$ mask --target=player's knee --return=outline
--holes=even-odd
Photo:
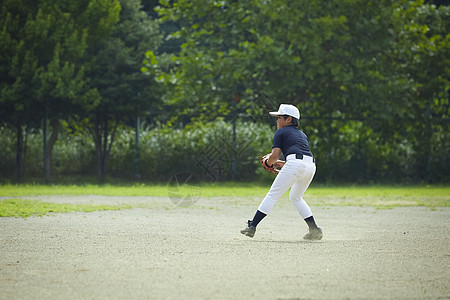
[[[291,195],[289,196],[290,200],[293,204],[301,202],[303,199],[300,197]]]

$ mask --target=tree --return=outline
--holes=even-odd
[[[150,49],[156,49],[161,42],[161,38],[158,28],[158,22],[154,20],[143,11],[139,0],[120,0],[121,8],[120,19],[111,36],[91,49],[90,68],[88,74],[90,78],[90,87],[98,90],[101,96],[101,101],[95,109],[87,115],[88,126],[96,145],[97,165],[97,175],[102,180],[106,174],[108,158],[113,144],[118,126],[122,123],[146,114],[158,99],[156,92],[148,83],[148,78],[141,71],[142,62],[145,56],[145,52]]]
[[[435,177],[443,176],[449,172],[449,165],[444,162],[449,160],[444,141],[448,140],[449,124],[449,97],[450,83],[448,75],[450,64],[450,36],[448,32],[450,16],[450,8],[446,6],[437,7],[432,4],[424,4],[424,1],[418,1],[413,5],[407,6],[397,12],[400,18],[404,20],[402,29],[398,31],[399,49],[393,56],[399,67],[412,83],[409,93],[408,105],[406,113],[407,121],[400,131],[403,138],[407,138],[410,142],[414,153],[412,161],[416,162],[412,165],[417,171],[418,177],[423,180],[431,181],[433,164],[436,172]]]
[[[35,110],[35,103],[33,103],[33,77],[38,65],[38,61],[33,52],[27,49],[24,26],[27,21],[27,17],[37,8],[34,4],[26,6],[20,1],[4,1],[1,10],[1,17],[0,50],[2,54],[0,56],[0,106],[1,104],[0,116],[3,124],[6,124],[16,128],[17,137],[16,148],[16,177],[19,179],[23,177],[25,170],[24,159],[26,151],[24,132],[24,127],[28,128],[32,124],[37,122],[35,115],[33,113]],[[32,41],[32,36],[28,39]]]
[[[61,119],[68,118],[75,112],[92,108],[98,98],[94,90],[89,90],[86,86],[86,80],[84,76],[84,68],[80,61],[85,52],[87,45],[87,37],[90,33],[94,37],[98,34],[110,31],[115,22],[120,8],[117,1],[102,0],[98,1],[79,1],[75,3],[66,1],[43,0],[38,2],[6,1],[2,9],[3,30],[2,34],[5,38],[2,48],[7,54],[4,60],[8,63],[2,70],[2,97],[1,103],[7,107],[12,117],[8,121],[15,119],[18,134],[17,167],[19,179],[23,175],[22,136],[22,124],[31,124],[28,115],[38,119],[49,118],[53,130],[50,140],[44,140],[44,162],[45,176],[48,181],[51,176],[51,153],[59,131],[59,123]]]
[[[159,81],[169,86],[171,91],[166,98],[168,102],[178,106],[180,112],[194,117],[198,113],[215,117],[210,111],[218,111],[218,115],[225,115],[232,110],[232,94],[239,94],[241,109],[256,113],[275,108],[263,106],[274,103],[265,99],[275,99],[275,103],[292,103],[300,107],[307,118],[303,119],[303,125],[317,143],[316,153],[321,159],[322,167],[331,179],[342,176],[332,170],[347,169],[335,163],[361,164],[357,177],[365,178],[368,168],[361,163],[369,161],[365,154],[378,152],[370,148],[388,146],[391,150],[395,148],[398,137],[409,127],[407,119],[417,119],[425,110],[411,108],[423,106],[415,91],[422,84],[433,86],[432,82],[439,82],[440,103],[446,96],[446,60],[442,54],[448,53],[448,40],[445,36],[445,21],[447,7],[436,8],[421,1],[314,1],[265,0],[213,2],[179,0],[174,2],[162,1],[158,9],[163,21],[178,22],[182,28],[171,36],[183,41],[180,53],[174,59],[174,65],[168,72],[160,68],[156,56],[149,52],[148,67],[158,74]],[[421,34],[414,38],[410,33],[421,33],[414,24],[415,20],[423,25],[438,23],[434,37],[427,37]],[[430,65],[442,63],[431,76],[412,76],[411,71],[429,75]],[[421,57],[421,67],[416,69],[413,56]],[[432,50],[433,41],[439,41],[439,50]],[[375,169],[380,165],[373,159]],[[429,59],[422,57],[427,51]],[[423,42],[430,46],[422,47]],[[438,53],[441,59],[434,58]]]
[[[172,35],[184,41],[180,54],[174,58],[176,64],[172,71],[161,74],[160,80],[168,84],[173,84],[174,93],[168,96],[176,102],[198,102],[207,112],[210,106],[231,105],[230,94],[238,92],[246,99],[258,103],[263,95],[297,104],[317,104],[313,109],[319,108],[318,114],[333,107],[360,97],[349,97],[351,93],[360,93],[360,78],[366,78],[371,59],[379,54],[394,38],[389,30],[385,30],[385,25],[389,25],[392,8],[384,2],[348,1],[324,3],[317,1],[274,1],[216,2],[205,5],[203,1],[187,1],[181,0],[171,4],[167,1],[160,1],[163,6],[158,9],[164,21],[177,21],[183,25],[181,30]],[[362,102],[355,101],[344,108],[350,113],[359,115]],[[365,26],[366,23],[378,23],[377,26]],[[370,42],[374,39],[380,41],[375,45]],[[387,19],[377,20],[385,15]],[[366,102],[371,103],[370,98]]]

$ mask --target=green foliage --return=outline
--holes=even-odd
[[[206,1],[194,0],[161,1],[156,10],[160,19],[153,19],[154,12],[144,11],[140,0],[27,1],[21,0],[4,0],[0,9],[0,121],[3,125],[0,138],[4,140],[0,174],[9,178],[13,172],[24,168],[21,159],[28,163],[26,169],[30,176],[38,176],[42,169],[42,135],[35,129],[41,126],[45,111],[53,124],[63,123],[63,139],[54,145],[53,166],[57,174],[92,173],[96,158],[99,177],[106,176],[107,162],[114,176],[130,177],[134,172],[134,130],[125,126],[134,124],[136,116],[148,119],[153,124],[168,124],[143,131],[141,151],[142,177],[165,181],[177,172],[191,170],[199,176],[220,180],[229,180],[233,158],[241,160],[237,165],[239,179],[248,180],[260,172],[253,159],[270,150],[272,132],[263,116],[283,102],[298,105],[302,113],[301,127],[309,137],[313,153],[318,160],[317,180],[334,182],[339,180],[368,182],[381,180],[418,181],[449,181],[449,57],[450,37],[448,33],[450,8],[445,5],[436,6],[423,0],[367,1],[358,0],[328,1]],[[231,124],[239,119],[235,154]],[[192,165],[197,153],[209,159],[204,167],[198,160]],[[156,6],[156,1],[145,1],[146,10]],[[211,168],[217,167],[216,155],[223,160],[211,175]],[[87,133],[94,137],[93,143],[86,140]],[[170,34],[163,40],[161,28]],[[177,46],[169,51],[166,42]]]
[[[98,43],[91,55],[92,64],[88,73],[90,80],[90,86],[98,90],[103,99],[93,115],[113,119],[124,119],[145,114],[156,100],[152,86],[148,84],[148,78],[141,71],[141,65],[147,50],[156,49],[161,42],[161,37],[158,31],[158,23],[150,18],[142,9],[140,1],[136,0],[121,1],[121,9],[116,26],[112,28],[111,35]]]
[[[232,176],[232,162],[234,153],[236,160],[236,180],[243,181],[263,180],[267,183],[274,179],[259,167],[258,157],[270,151],[273,137],[273,127],[252,122],[237,122],[236,131],[236,152],[233,151],[232,125],[224,121],[218,121],[214,123],[196,123],[183,129],[175,129],[174,127],[160,126],[152,129],[143,124],[140,133],[140,158],[137,167],[135,159],[135,130],[126,126],[120,126],[117,133],[115,147],[111,149],[111,153],[109,165],[110,173],[114,178],[125,180],[137,180],[147,182],[167,182],[173,176],[182,172],[188,172],[195,175],[195,179],[206,182],[231,180]],[[310,137],[310,144],[317,161],[317,171],[314,182],[355,182],[359,183],[378,182],[388,183],[393,182],[411,183],[420,182],[423,169],[417,168],[415,159],[416,153],[412,145],[404,138],[398,137],[400,143],[395,146],[379,143],[381,133],[366,128],[364,123],[359,121],[348,122],[332,121],[336,134],[333,138],[338,141],[339,147],[334,148],[332,155],[329,155],[329,149],[320,143],[319,132],[308,126],[306,132]],[[70,133],[66,131],[70,127],[65,127],[54,147],[53,160],[54,181],[59,181],[72,176],[95,176],[95,145],[88,132],[78,129]],[[450,137],[448,132],[438,132],[433,135],[433,142],[430,181],[435,182],[448,182],[449,168],[447,150],[449,146]],[[11,179],[13,175],[15,159],[14,152],[15,132],[5,127],[0,127],[0,148],[3,157],[0,163],[0,178]],[[42,131],[30,131],[27,140],[27,172],[29,178],[39,178],[42,170]],[[141,179],[133,178],[138,167]]]
[[[84,74],[84,67],[80,62],[87,48],[88,34],[105,34],[111,30],[118,16],[118,1],[94,1],[93,5],[85,1],[80,1],[66,5],[61,1],[43,0],[36,3],[17,1],[6,1],[2,7],[2,35],[5,39],[2,43],[2,53],[8,54],[3,57],[5,63],[1,74],[2,92],[1,103],[9,107],[13,117],[20,116],[19,112],[40,117],[46,108],[51,118],[61,118],[66,117],[82,106],[86,110],[85,105],[92,105],[93,97],[86,97],[87,93],[92,96],[92,92],[86,86]]]
[[[152,53],[148,53],[147,71],[155,73],[159,81],[169,87],[166,99],[178,113],[196,117],[200,114],[210,119],[233,112],[234,96],[239,96],[238,108],[244,111],[251,110],[255,113],[275,109],[279,103],[292,103],[302,109],[304,131],[312,133],[311,140],[317,147],[312,151],[321,158],[328,181],[342,178],[342,172],[355,172],[354,178],[369,179],[367,175],[401,169],[416,169],[413,180],[430,178],[434,136],[446,135],[448,124],[449,63],[448,6],[435,7],[422,1],[341,1],[337,2],[309,1],[267,1],[211,2],[178,0],[180,1],[162,1],[158,10],[163,21],[179,23],[181,29],[171,35],[183,42],[180,53],[173,58],[174,62],[168,71]],[[409,150],[408,162],[404,164],[403,145]],[[377,157],[384,157],[386,163],[376,164]],[[400,178],[409,172],[394,171]],[[356,120],[357,131],[346,131],[355,125]],[[374,153],[382,150],[383,155]]]
[[[91,175],[95,174],[95,170],[93,166],[95,166],[95,146],[92,138],[86,130],[76,130],[71,133],[63,131],[57,143],[55,144],[53,156],[53,166],[56,179],[60,176],[69,174],[72,175]]]
[[[81,131],[70,133],[63,131],[55,144],[53,154],[53,168],[55,179],[56,180],[65,175],[81,175],[79,174],[90,175],[95,174],[95,148],[92,139],[88,133]],[[28,178],[37,178],[41,177],[43,167],[42,162],[43,153],[42,144],[42,130],[30,130],[27,135],[26,144],[26,169]],[[15,151],[16,133],[12,130],[6,127],[0,127],[0,150],[2,151],[0,165],[0,177],[7,178],[13,178],[15,167]]]
[[[115,138],[117,127],[125,122],[129,123],[138,116],[144,116],[157,105],[159,91],[150,84],[147,76],[141,72],[142,61],[147,50],[156,49],[163,40],[159,33],[158,22],[149,17],[142,9],[141,0],[122,0],[120,14],[117,25],[112,28],[111,35],[99,41],[89,54],[90,66],[88,73],[90,80],[90,87],[98,91],[101,97],[101,101],[93,111],[85,112],[82,116],[83,125],[89,129],[95,143],[97,160],[97,174],[102,179],[106,174],[109,157]]]
[[[20,1],[3,1],[0,13],[2,30],[1,34],[2,42],[0,47],[6,55],[3,59],[5,65],[0,71],[0,104],[3,108],[0,113],[3,123],[14,126],[17,132],[30,128],[38,128],[44,116],[50,120],[53,129],[51,139],[44,141],[46,150],[44,166],[46,180],[50,177],[49,168],[51,161],[53,146],[58,137],[59,129],[57,125],[61,119],[67,120],[75,115],[92,110],[99,102],[99,93],[88,86],[85,74],[86,50],[94,46],[87,41],[93,42],[88,37],[90,32],[94,37],[97,33],[96,41],[100,40],[111,31],[117,20],[120,9],[118,0],[78,1],[71,3],[64,1],[44,0],[33,2],[18,0]],[[17,135],[17,178],[23,177],[24,164],[24,137]]]
[[[332,111],[344,101],[356,101],[343,107],[350,115],[355,112],[360,113],[360,98],[352,97],[350,88],[356,87],[355,93],[359,93],[360,87],[371,88],[363,74],[370,71],[364,68],[393,38],[391,32],[385,28],[392,13],[392,8],[384,2],[372,2],[367,5],[366,1],[344,1],[339,5],[312,1],[254,1],[222,3],[211,2],[206,5],[201,1],[177,1],[173,3],[162,2],[163,6],[158,9],[163,21],[177,21],[185,25],[172,36],[184,40],[180,54],[174,58],[175,66],[170,72],[160,73],[159,80],[172,86],[173,93],[169,94],[170,100],[185,106],[186,102],[196,104],[193,109],[211,113],[211,107],[223,104],[231,105],[231,98],[234,93],[245,91],[243,97],[261,105],[261,96],[264,95],[296,104],[304,103],[317,115]],[[379,20],[380,15],[386,19]],[[376,46],[371,42],[377,40]]]
[[[223,121],[210,124],[196,124],[184,129],[176,129],[169,127],[162,127],[151,130],[143,130],[140,139],[140,161],[139,168],[142,177],[154,181],[166,181],[176,174],[184,172],[192,173],[195,179],[202,181],[219,181],[231,179],[232,175],[231,171],[233,157],[235,157],[238,177],[239,180],[249,180],[254,178],[259,162],[258,158],[261,150],[265,147],[270,151],[271,146],[267,142],[272,134],[268,127],[250,123],[238,123],[236,131],[236,152],[233,148],[232,125]],[[117,176],[121,175],[132,176],[135,166],[132,162],[134,153],[134,131],[123,131],[111,153],[111,174]]]
[[[10,178],[14,176],[15,164],[15,139],[14,141],[15,136],[13,132],[9,129],[5,127],[0,127],[0,177]]]

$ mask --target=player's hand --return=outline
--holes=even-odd
[[[284,161],[279,160],[274,163],[274,168],[280,169],[284,166],[286,162]]]
[[[268,160],[270,156],[270,153],[269,153],[261,157],[260,158],[260,162],[263,168],[267,171],[272,174],[277,174],[278,172],[279,171],[274,168],[274,165],[268,165]]]

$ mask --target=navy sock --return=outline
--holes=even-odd
[[[261,212],[262,211],[257,210],[253,219],[251,222],[251,226],[252,226],[256,227],[259,223],[259,222],[267,215]]]
[[[317,229],[317,225],[316,224],[313,216],[312,216],[310,217],[309,217],[305,219],[304,219],[307,224],[310,230],[311,229]]]

